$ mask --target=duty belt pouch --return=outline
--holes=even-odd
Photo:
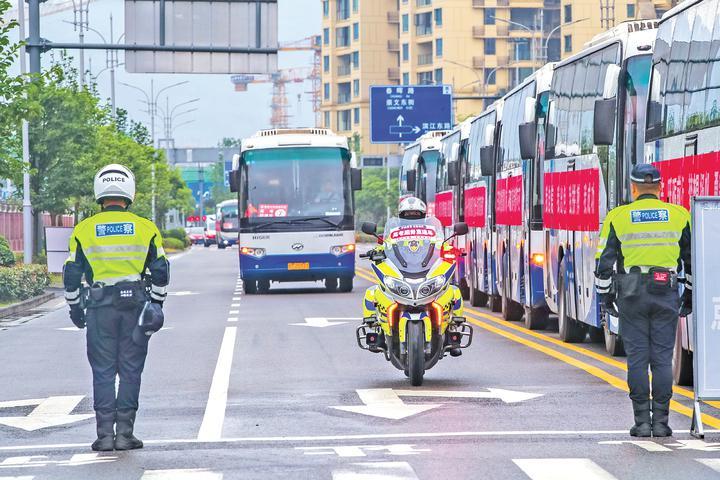
[[[630,273],[626,274],[617,274],[615,279],[617,284],[617,300],[627,300],[639,297],[644,293],[643,289],[641,288],[642,284],[642,274],[638,273]]]
[[[649,294],[663,294],[673,288],[676,281],[676,276],[668,269],[655,267],[650,269],[649,273],[647,275],[647,289]]]
[[[129,310],[137,308],[141,304],[145,302],[144,290],[137,283],[119,283],[114,286],[113,297],[113,306],[119,310]]]

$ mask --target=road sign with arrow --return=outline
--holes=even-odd
[[[453,127],[452,87],[448,85],[398,85],[394,86],[371,86],[371,95],[370,111],[371,119],[371,142],[376,143],[410,143],[426,132],[438,130],[449,130]]]
[[[399,390],[387,388],[381,389],[358,389],[357,393],[364,405],[352,406],[334,406],[330,408],[348,412],[394,420],[398,420],[413,416],[442,406],[442,403],[406,404],[400,397],[440,398],[453,399],[463,398],[468,399],[497,399],[507,403],[515,403],[533,399],[541,396],[541,394],[530,393],[494,388],[489,388],[486,392],[464,391],[418,390]]]

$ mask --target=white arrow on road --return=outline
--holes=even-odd
[[[186,296],[195,295],[199,294],[197,292],[187,291],[180,291],[176,292],[168,292],[167,296]]]
[[[289,324],[295,326],[301,326],[319,328],[323,328],[331,326],[339,325],[348,323],[344,321],[338,322],[329,320],[359,320],[359,318],[338,318],[316,317],[305,317],[305,323],[295,323]]]
[[[85,396],[62,396],[50,397],[42,399],[34,399],[0,402],[0,409],[30,406],[37,405],[35,409],[26,416],[0,417],[0,424],[28,431],[34,431],[46,428],[69,424],[95,417],[91,414],[70,414]]]
[[[399,126],[402,126],[405,119],[404,118],[400,113],[396,119],[398,123]]]
[[[400,396],[434,398],[463,398],[480,399],[484,398],[499,399],[506,403],[515,403],[539,397],[542,395],[494,388],[490,388],[487,392],[449,391],[419,390],[371,389],[358,389],[357,392],[364,405],[358,406],[334,406],[330,408],[349,412],[395,420],[406,418],[441,406],[443,404],[405,404]]]

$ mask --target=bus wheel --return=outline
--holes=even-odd
[[[263,294],[269,293],[268,292],[270,288],[270,281],[268,280],[258,280],[257,285],[257,289],[258,293]]]
[[[590,326],[592,327],[588,327],[588,332],[591,342],[596,343],[601,343],[605,341],[605,332],[603,328],[594,327]]]
[[[485,293],[480,291],[473,286],[475,285],[470,285],[470,291],[469,300],[471,305],[475,307],[483,307],[487,304],[488,300],[488,295]]]
[[[604,337],[604,341],[606,350],[610,355],[615,356],[621,356],[625,355],[624,348],[621,338],[616,334],[611,331],[605,326],[603,329]]]
[[[257,292],[257,285],[256,281],[244,281],[243,284],[243,288],[245,293],[248,294],[256,294]]]
[[[548,320],[548,313],[547,309],[543,308],[533,308],[525,306],[524,309],[524,319],[525,327],[530,330],[541,330],[547,328]]]
[[[676,384],[683,386],[693,386],[693,353],[683,348],[682,343],[682,339],[679,324],[676,336],[673,358],[672,364],[673,370],[673,377]]]
[[[338,278],[336,277],[329,277],[325,279],[325,288],[327,292],[333,292],[337,290],[338,286]]]
[[[460,280],[459,284],[459,288],[463,300],[468,300],[470,295],[470,289],[466,280],[464,278]]]
[[[501,296],[497,295],[491,295],[489,298],[489,308],[490,308],[492,312],[498,313],[502,311],[502,300]]]
[[[339,290],[344,293],[351,292],[353,288],[353,277],[351,276],[344,276],[339,278]]]
[[[503,294],[501,299],[502,305],[502,314],[503,318],[507,321],[521,321],[523,314],[523,308],[516,302],[512,301],[509,297],[505,292],[505,289],[503,289]]]
[[[218,241],[217,246],[218,244],[218,249],[225,249],[226,247],[225,243],[222,241]]]
[[[566,294],[564,286],[564,266],[561,271],[558,283],[559,298],[558,305],[558,330],[560,339],[567,343],[578,343],[584,341],[587,333],[583,325],[568,316],[567,307]]]

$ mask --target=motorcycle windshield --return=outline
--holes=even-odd
[[[384,234],[385,252],[387,258],[405,275],[418,278],[424,276],[441,254],[443,239],[443,228],[440,222],[435,217],[413,220],[394,217],[389,220],[386,226]]]

